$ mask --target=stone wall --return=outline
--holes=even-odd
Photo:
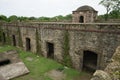
[[[115,51],[116,47],[119,46],[120,42],[120,24],[116,24],[104,23],[100,24],[100,23],[95,24],[95,23],[84,24],[68,23],[15,23],[17,24],[11,23],[5,23],[0,25],[1,39],[2,37],[2,33],[4,32],[6,37],[10,42],[11,45],[13,45],[12,35],[15,35],[16,42],[16,46],[19,47],[24,48],[22,49],[26,50],[26,38],[29,38],[30,40],[30,47],[31,47],[30,51],[39,55],[43,55],[44,57],[48,57],[47,41],[48,42],[54,44],[54,59],[59,62],[64,63],[64,60],[68,60],[66,62],[68,61],[68,63],[71,62],[72,65],[75,69],[82,70],[83,64],[83,59],[84,51],[86,50],[91,51],[97,54],[98,55],[97,62],[97,69],[104,69],[110,60],[112,56]],[[67,30],[69,37],[67,37],[68,43],[65,43],[64,36],[66,33]],[[65,56],[64,55],[64,46],[66,46],[68,51],[66,51],[68,56]],[[67,57],[67,59],[63,59],[66,58]],[[69,61],[70,59],[71,61]]]
[[[77,11],[73,11],[72,18],[72,22],[77,23],[81,23],[80,20],[80,16],[83,16],[83,20],[84,22],[82,23],[91,23],[95,22],[96,19],[97,21],[97,12],[91,11],[83,11],[79,12]]]

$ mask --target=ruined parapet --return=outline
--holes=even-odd
[[[98,70],[93,74],[93,78],[90,80],[120,80],[120,45],[116,50],[116,51],[113,56],[110,63],[108,64],[104,71],[100,70]]]

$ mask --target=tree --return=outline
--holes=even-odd
[[[113,11],[111,11],[111,14],[114,15],[115,18],[120,18],[120,0],[112,0],[113,4]]]
[[[7,17],[3,15],[0,15],[0,20],[5,21],[7,21]]]
[[[22,17],[18,17],[18,19],[20,22],[24,21],[28,21],[28,17],[26,17],[20,16]]]
[[[110,11],[110,9],[111,11],[113,7],[113,3],[112,0],[102,0],[99,4],[103,5],[106,9],[105,20],[108,20],[108,15]]]
[[[36,20],[36,18],[34,17],[29,17],[29,20]]]
[[[72,16],[73,15],[69,14],[64,17],[66,21],[72,21]]]
[[[109,15],[111,17],[109,18],[115,19],[119,19],[120,17],[120,11],[118,10],[115,10],[111,11]]]
[[[39,16],[38,21],[45,22],[49,22],[50,20],[50,18],[48,17],[46,17],[42,16],[44,17],[40,17]]]
[[[106,11],[105,18],[106,21],[108,18],[108,13],[111,19],[112,18],[120,18],[120,0],[102,0],[99,4],[103,5],[106,9],[107,13]]]
[[[16,22],[18,19],[19,18],[15,15],[13,15],[9,17],[8,20],[10,22]]]
[[[119,10],[120,12],[120,0],[112,0],[113,6],[113,10]]]
[[[58,21],[59,23],[59,21],[63,21],[64,19],[65,18],[61,15],[57,15],[59,16],[55,16],[57,22]]]

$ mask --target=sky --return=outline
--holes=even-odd
[[[63,15],[64,16],[68,14],[72,14],[72,11],[76,10],[79,7],[84,5],[88,5],[92,7],[96,10],[97,10],[99,15],[102,14],[104,14],[106,12],[105,8],[101,5],[99,5],[99,2],[102,0],[0,0],[0,15],[4,15],[8,17],[9,16],[13,15],[22,16],[31,17],[29,16],[40,17],[42,16],[51,17],[59,15]]]

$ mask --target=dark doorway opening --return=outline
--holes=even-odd
[[[2,35],[1,34],[2,32],[0,30],[0,42],[2,42]]]
[[[0,42],[2,42],[2,38],[0,34]]]
[[[30,51],[31,49],[31,47],[30,38],[26,38],[26,51]]]
[[[97,68],[97,61],[98,55],[96,53],[89,51],[84,51],[83,60],[83,70],[89,72],[93,72],[91,73],[95,72],[95,71]]]
[[[84,17],[82,16],[80,16],[79,21],[80,23],[84,23]]]
[[[12,35],[13,41],[13,46],[16,46],[16,39],[15,35]]]
[[[52,43],[47,42],[47,57],[53,59],[54,59],[54,44]]]
[[[10,64],[12,62],[8,59],[5,60],[1,61],[0,62],[0,66],[4,66]]]
[[[5,33],[3,33],[3,43],[7,42],[6,41]]]

